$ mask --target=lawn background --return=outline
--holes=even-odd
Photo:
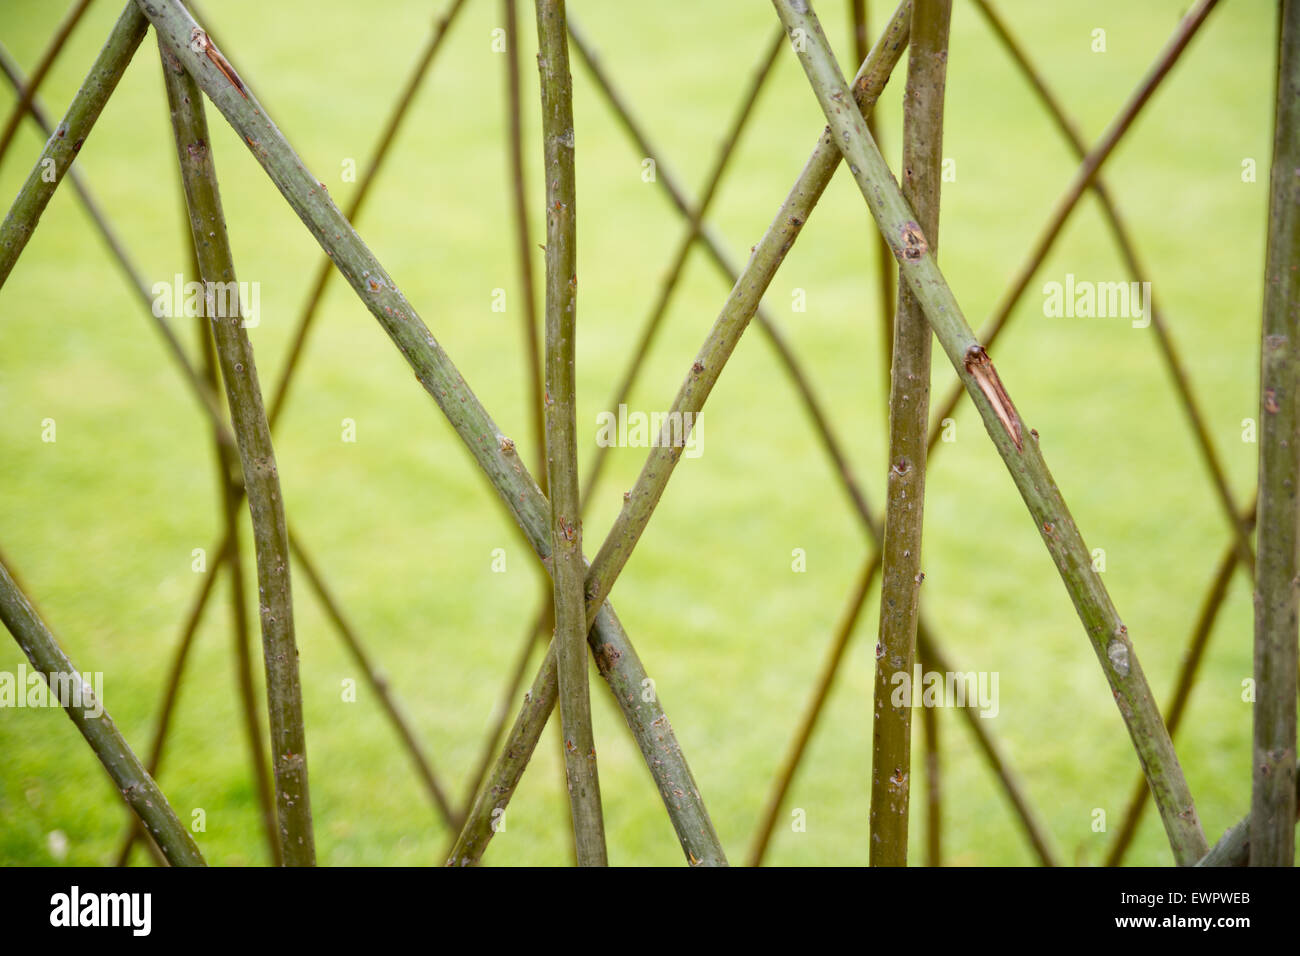
[[[215,544],[220,525],[209,431],[70,188],[62,188],[0,295],[0,543],[78,667],[104,673],[108,709],[139,753],[145,751],[167,662],[195,587],[191,550]],[[683,462],[612,597],[667,708],[732,863],[739,863],[862,559],[866,540],[771,349],[753,329],[739,345],[703,416],[703,457]],[[276,439],[287,513],[384,669],[458,800],[539,591],[535,562],[457,438],[373,319],[336,275],[325,298]],[[1045,319],[1041,286],[1051,280],[1128,281],[1093,199],[1085,198],[992,353],[1091,547],[1106,549],[1106,581],[1162,706],[1228,533],[1150,331],[1120,319]],[[1248,503],[1259,446],[1242,440],[1244,418],[1254,418],[1275,53],[1273,3],[1239,0],[1215,11],[1103,172],[1134,234],[1240,504]],[[968,402],[927,478],[924,609],[958,667],[1000,674],[997,731],[1065,863],[1098,863],[1113,833],[1094,833],[1095,808],[1117,827],[1138,766],[1103,676],[1041,541]],[[504,60],[491,49],[500,3],[469,0],[422,89],[357,226],[527,463],[535,460],[525,396],[504,142]],[[342,207],[356,187],[341,177],[347,159],[362,164],[444,1],[227,3],[206,3],[212,27],[285,134]],[[941,265],[973,325],[983,323],[1075,170],[1070,152],[970,2],[954,2],[944,154],[955,160],[956,181],[943,183]],[[578,416],[583,467],[595,447],[596,421],[623,369],[683,225],[574,58],[579,210]],[[448,839],[364,682],[354,704],[341,700],[341,682],[358,675],[300,574],[294,580],[318,855],[322,864],[439,863]],[[571,0],[569,6],[675,172],[696,190],[776,22],[769,4],[753,2],[638,4]],[[839,172],[764,299],[816,379],[874,506],[882,501],[886,439],[871,220],[850,177]],[[52,864],[51,831],[67,836],[67,864],[111,862],[125,816],[106,776],[67,718],[45,710],[0,710],[0,864]],[[265,862],[236,705],[224,583],[198,636],[159,782],[182,816],[207,811],[200,845],[211,864]],[[178,177],[153,36],[147,38],[77,161],[151,284],[184,268]],[[1001,2],[998,6],[1092,144],[1175,30],[1186,1]],[[778,828],[768,862],[801,865],[866,862],[875,602],[870,602]],[[208,108],[239,279],[260,282],[261,324],[251,332],[266,393],[277,378],[303,297],[322,254],[235,134]],[[1251,613],[1249,586],[1235,577],[1177,743],[1210,842],[1249,807]],[[763,233],[824,125],[793,54],[784,50],[710,217],[738,259]],[[682,858],[656,792],[615,707],[597,682],[595,720],[611,863],[678,864]],[[1026,864],[1034,859],[957,714],[942,710],[947,863]],[[667,409],[728,289],[697,250],[630,404],[640,410]],[[497,865],[567,862],[564,796],[554,731],[548,731],[486,860]],[[80,24],[41,92],[52,115],[61,115],[121,8],[100,0]],[[0,40],[29,72],[65,9],[64,2],[2,0]],[[535,266],[544,240],[534,32],[530,4],[519,4]],[[584,528],[593,555],[646,451],[615,448]],[[43,143],[27,122],[0,170],[0,197],[11,202]],[[879,109],[885,155],[898,163],[902,66]],[[1171,862],[1156,815],[1148,811],[1129,863]],[[847,60],[847,3],[817,4],[836,53]],[[936,399],[955,375],[935,349]],[[0,670],[17,671],[22,653],[0,641]],[[806,810],[807,832],[791,832],[790,809]],[[507,573],[491,572],[493,548],[506,549]],[[41,442],[43,419],[57,421],[57,443]],[[356,420],[357,442],[341,442],[342,419]],[[807,572],[792,573],[792,549],[805,549]],[[507,312],[491,311],[495,288],[507,289]],[[891,10],[875,0],[872,37]],[[913,859],[920,862],[920,813],[914,814]],[[1256,182],[1242,182],[1243,159],[1257,162]]]

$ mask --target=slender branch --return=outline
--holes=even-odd
[[[461,821],[459,815],[452,808],[432,766],[424,754],[414,731],[391,691],[387,680],[372,661],[355,628],[351,625],[317,567],[307,554],[297,536],[290,529],[289,540],[296,566],[302,570],[310,586],[316,593],[328,617],[374,693],[382,709],[397,733],[412,761],[418,775],[444,822],[453,830],[459,829]]]
[[[69,9],[60,23],[32,74],[29,83],[19,94],[19,98],[0,133],[0,163],[4,159],[22,120],[53,63],[65,45],[72,32],[93,0],[74,0],[73,6]]]
[[[11,632],[33,667],[39,672],[107,771],[128,805],[140,820],[172,866],[203,866],[204,860],[192,837],[114,723],[88,681],[76,670],[53,635],[16,584],[4,565],[0,563],[0,619]]]
[[[148,25],[133,1],[129,1],[64,117],[46,145],[0,227],[0,288],[2,288],[19,256],[29,240],[55,190],[77,155],[144,36]]]
[[[1254,574],[1254,554],[1250,544],[1250,531],[1241,521],[1240,513],[1203,415],[1192,391],[1187,370],[1177,352],[1157,298],[1153,293],[1148,300],[1149,316],[1159,353],[1167,368],[1228,522],[1234,533],[1234,546],[1247,574]],[[1121,256],[1134,282],[1143,283],[1149,274],[1140,262],[1130,235],[1098,170],[1105,156],[1093,161],[1074,123],[1065,114],[1057,99],[987,0],[975,0],[976,5],[1028,81],[1076,155],[1088,168],[1094,161],[1097,167],[1088,188],[1095,194]],[[1121,115],[1131,121],[1141,103],[1147,102],[1140,93],[1165,74],[1157,68],[1147,79]],[[1127,127],[1115,125],[1115,133],[1103,140],[1101,146],[1112,148]],[[1072,190],[1068,195],[1072,198],[1070,209],[1082,194]],[[1044,257],[1048,247],[1040,242]],[[1167,56],[1161,63],[1173,63]]]
[[[231,543],[228,559],[230,574],[230,608],[237,687],[253,773],[270,860],[273,866],[283,866],[283,854],[278,831],[275,799],[255,689],[247,614],[247,588],[241,551],[239,521],[243,490],[241,468],[236,447],[222,441],[220,430],[214,430],[218,486],[226,534]],[[198,315],[195,319],[200,343],[206,380],[214,392],[221,388],[218,356],[208,317]],[[193,237],[190,233],[188,245],[190,253],[190,274],[197,278],[201,273]],[[185,198],[182,192],[180,209],[186,210]]]
[[[236,130],[279,189],[400,350],[420,382],[437,403],[486,475],[540,558],[550,557],[549,504],[514,451],[514,443],[502,434],[409,303],[265,113],[246,83],[237,84],[206,57],[190,49],[190,39],[197,26],[177,0],[138,0],[165,43]],[[689,858],[710,862],[725,861],[699,794],[657,700],[644,701],[634,695],[614,695],[629,722]],[[609,657],[607,681],[615,679],[620,686],[643,687],[647,678],[612,610],[604,607],[588,640],[597,654]]]
[[[1297,757],[1297,724],[1296,711],[1300,597],[1297,582],[1300,569],[1300,504],[1296,493],[1300,475],[1300,274],[1300,85],[1300,0],[1283,0],[1279,15],[1279,42],[1261,352],[1259,432],[1259,566],[1255,593],[1253,742],[1250,856],[1251,866],[1294,866]]]
[[[287,529],[273,446],[263,404],[252,347],[244,328],[236,294],[226,315],[218,310],[215,287],[234,288],[235,276],[202,100],[192,77],[159,38],[176,145],[205,296],[205,311],[212,323],[231,418],[237,440],[252,524],[258,571],[259,599],[280,840],[286,865],[307,867],[315,863],[298,654],[295,642]],[[194,45],[202,48],[210,42],[200,33]]]
[[[867,203],[900,263],[901,275],[921,303],[931,325],[985,421],[986,428],[1013,477],[1072,598],[1112,690],[1156,799],[1175,858],[1182,865],[1189,865],[1204,855],[1207,848],[1189,789],[1127,633],[1099,576],[1092,570],[1090,554],[1039,451],[1036,434],[1027,431],[983,348],[979,345],[936,264],[925,237],[870,137],[860,112],[851,107],[851,93],[827,45],[816,18],[804,2],[797,11],[791,0],[772,0],[788,32],[800,31],[799,59]]]
[[[872,866],[907,866],[911,763],[911,699],[895,704],[899,676],[910,685],[914,667],[922,574],[921,561],[926,461],[926,430],[929,405],[931,333],[918,299],[899,277],[900,293],[895,321],[891,375],[888,488],[883,549],[880,617],[874,690],[870,860]],[[914,0],[907,82],[904,97],[903,199],[914,211],[922,233],[930,239],[931,255],[937,255],[942,157],[942,131],[951,0]]]
[[[572,83],[568,61],[564,0],[536,0],[546,184],[546,382],[545,409],[547,484],[550,490],[553,594],[560,715],[564,741],[564,760],[578,865],[603,867],[607,862],[594,737],[592,732],[585,635],[588,631],[583,595],[584,572],[577,463],[575,355],[577,288],[576,187]]]

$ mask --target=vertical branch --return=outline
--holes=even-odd
[[[297,648],[295,644],[287,530],[278,475],[251,344],[242,324],[235,276],[201,96],[191,76],[160,40],[169,105],[200,272],[205,288],[205,311],[212,322],[232,422],[236,436],[251,515],[257,559],[261,620],[280,840],[286,865],[315,865]],[[216,287],[224,287],[229,308],[218,309]],[[195,42],[207,39],[199,32]]]
[[[59,184],[80,150],[144,36],[149,23],[133,1],[129,0],[108,39],[79,89],[62,121],[51,136],[0,227],[0,288],[4,284]]]
[[[1127,631],[1105,587],[1091,565],[1091,555],[1039,449],[1037,434],[1024,426],[985,349],[979,344],[929,249],[928,242],[869,135],[817,20],[805,0],[772,0],[788,32],[804,42],[795,46],[811,87],[880,230],[891,242],[903,279],[920,302],[930,324],[976,406],[1055,563],[1105,675],[1159,808],[1174,857],[1181,866],[1194,864],[1208,849],[1190,791]],[[1203,0],[1196,13],[1203,19],[1214,0]]]
[[[911,696],[896,704],[899,676],[910,690],[915,659],[921,581],[921,555],[929,401],[931,332],[916,295],[900,280],[900,295],[894,330],[890,401],[890,446],[885,529],[882,553],[882,589],[874,700],[870,860],[872,865],[906,866],[911,769]],[[922,234],[929,237],[931,254],[937,254],[942,148],[942,124],[951,0],[914,0],[904,111],[903,198],[913,209]]]
[[[553,588],[559,703],[569,795],[579,866],[603,865],[607,863],[594,740],[592,733],[585,636],[587,632],[577,466],[575,370],[576,298],[576,192],[571,74],[569,70],[564,0],[539,0],[536,4],[547,193],[545,411],[547,478],[550,491]]]
[[[94,751],[126,801],[172,865],[203,866],[204,861],[190,834],[103,707],[90,684],[74,667],[54,637],[4,566],[0,563],[0,619],[10,631],[32,665],[50,685],[51,694],[58,690],[61,704]]]
[[[1300,89],[1300,0],[1286,0],[1281,4],[1274,141],[1270,183],[1270,202],[1261,351],[1258,564],[1255,598],[1254,674],[1255,680],[1250,847],[1250,865],[1291,866],[1294,862],[1295,830],[1297,650],[1300,591],[1298,587],[1298,515],[1297,484],[1300,480]]]

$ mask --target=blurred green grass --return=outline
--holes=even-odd
[[[70,190],[61,189],[0,298],[0,541],[79,668],[104,671],[108,708],[138,751],[145,749],[166,664],[195,586],[190,551],[216,543],[218,511],[210,442],[202,420]],[[732,862],[743,861],[757,817],[864,553],[864,538],[769,347],[748,334],[706,408],[703,458],[683,463],[612,596],[666,705]],[[485,481],[372,318],[337,279],[327,294],[276,440],[289,515],[392,682],[451,790],[459,796],[538,594],[538,574]],[[1041,442],[1090,546],[1107,551],[1106,580],[1159,699],[1166,700],[1202,595],[1226,541],[1226,526],[1151,337],[1122,319],[1044,319],[1039,289],[1049,279],[1127,280],[1093,200],[1084,200],[994,352],[1002,375]],[[1242,441],[1242,420],[1254,416],[1274,61],[1272,5],[1250,0],[1216,10],[1104,171],[1134,232],[1241,504],[1254,480],[1257,446]],[[1095,807],[1117,826],[1138,765],[1064,589],[977,419],[965,405],[928,481],[925,608],[959,667],[1000,673],[998,732],[1065,862],[1097,863],[1110,837],[1092,831]],[[525,406],[504,146],[504,63],[490,48],[500,4],[470,0],[424,86],[357,226],[527,461],[535,460]],[[283,131],[342,206],[356,187],[340,176],[349,158],[361,165],[443,2],[271,4],[231,0],[206,6],[211,25]],[[956,161],[956,181],[943,184],[941,263],[974,325],[992,308],[1075,168],[1067,149],[971,4],[955,2],[944,154]],[[437,863],[448,840],[368,690],[343,703],[340,682],[358,676],[300,576],[295,589],[319,858],[323,864]],[[575,63],[580,223],[579,416],[584,458],[682,226],[579,65]],[[767,3],[618,4],[569,2],[674,171],[695,189],[776,22]],[[881,500],[885,432],[871,222],[851,179],[838,174],[765,299],[809,367],[874,503]],[[109,863],[124,820],[108,779],[69,722],[57,714],[0,710],[0,863],[52,864],[48,834],[63,831],[73,864]],[[223,584],[195,646],[160,782],[183,817],[205,808],[200,845],[212,864],[265,862],[235,703]],[[175,163],[153,38],[147,39],[77,161],[150,280],[168,280],[185,262]],[[1092,143],[1176,27],[1184,0],[1043,4],[1006,0],[998,5]],[[807,811],[806,833],[779,822],[768,861],[795,865],[866,861],[874,607],[870,603],[787,807]],[[321,253],[233,133],[209,113],[239,278],[260,283],[262,319],[252,334],[267,391]],[[1250,591],[1235,579],[1179,738],[1180,755],[1211,841],[1248,808],[1250,713],[1240,686],[1251,673]],[[712,220],[739,255],[762,234],[824,124],[793,56],[781,55],[717,200]],[[1034,860],[956,713],[941,710],[947,862],[1020,865]],[[681,857],[653,785],[605,692],[597,691],[596,719],[611,862],[674,865]],[[557,743],[549,731],[487,857],[492,864],[558,863],[569,858]],[[728,289],[696,253],[630,407],[666,409]],[[104,0],[87,15],[41,91],[53,115],[61,114],[121,7]],[[29,71],[63,10],[43,0],[7,0],[0,8],[0,38]],[[543,240],[534,32],[527,3],[520,8],[534,242]],[[643,462],[643,449],[616,449],[584,527],[592,554]],[[0,171],[0,195],[12,201],[43,141],[27,123]],[[1147,812],[1130,863],[1170,862],[1155,813]],[[883,147],[896,163],[901,116],[897,78],[880,104]],[[837,53],[848,49],[846,5],[823,0],[818,6]],[[22,654],[0,641],[0,670],[16,671]],[[935,396],[954,378],[936,349]],[[508,289],[508,312],[490,310],[494,288]],[[42,419],[57,420],[57,443],[40,441]],[[807,573],[791,573],[792,548],[806,550]],[[342,418],[357,422],[357,443],[340,441]],[[1256,160],[1258,182],[1242,183],[1242,159]],[[496,547],[507,550],[507,573],[490,572]],[[1090,51],[1096,27],[1106,29],[1107,52]],[[791,311],[794,290],[806,290],[807,312]],[[874,32],[889,11],[873,2]]]

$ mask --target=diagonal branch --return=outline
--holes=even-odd
[[[98,757],[126,802],[140,820],[170,863],[175,866],[203,866],[205,862],[190,834],[103,707],[90,684],[73,666],[53,635],[17,585],[4,565],[0,563],[0,619],[10,631],[32,665],[50,685],[51,694],[58,690],[59,701]]]
[[[931,325],[975,403],[1056,564],[1105,673],[1153,791],[1175,856],[1180,865],[1189,865],[1204,855],[1207,848],[1189,789],[1127,633],[1099,576],[1092,570],[1090,554],[1038,448],[1037,435],[1026,430],[984,349],[979,345],[936,264],[925,237],[869,135],[815,17],[805,1],[772,0],[787,30],[802,39],[799,59],[839,145],[883,235],[891,242],[903,278],[921,303]]]
[[[59,183],[67,172],[144,37],[148,24],[133,1],[129,1],[73,100],[62,121],[51,136],[0,227],[0,288],[2,288],[19,256],[29,240]]]

